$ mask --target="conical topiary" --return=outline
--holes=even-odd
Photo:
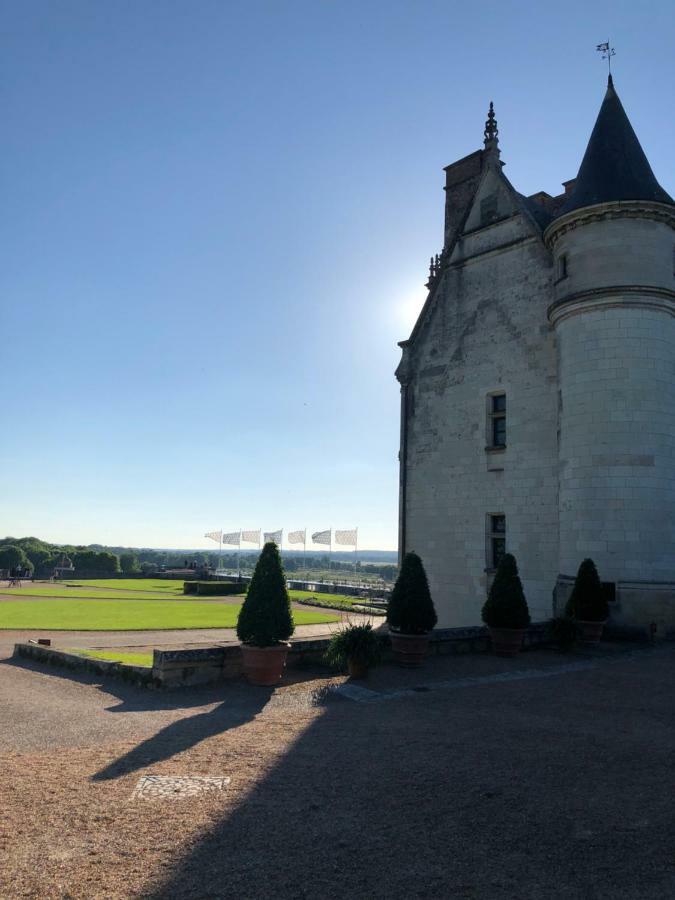
[[[512,554],[504,554],[498,566],[494,580],[482,609],[482,618],[488,627],[510,629],[526,629],[530,622],[529,608],[526,601],[515,558]]]
[[[258,647],[268,647],[288,639],[294,632],[294,625],[284,571],[278,548],[274,542],[268,542],[264,546],[257,563],[243,604],[237,622],[237,635],[241,641]]]
[[[391,628],[405,634],[425,634],[433,629],[438,620],[429,589],[426,574],[420,557],[415,552],[409,552],[404,557],[397,580],[388,603],[386,621]]]
[[[567,615],[579,621],[598,622],[603,622],[608,618],[609,612],[607,599],[603,591],[602,586],[595,564],[591,559],[587,558],[580,564],[572,591],[568,599],[565,610]]]

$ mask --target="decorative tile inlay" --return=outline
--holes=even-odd
[[[230,777],[196,776],[179,776],[145,775],[140,778],[132,794],[132,799],[163,800],[175,800],[191,798],[201,794],[208,793],[224,789],[230,782]]]

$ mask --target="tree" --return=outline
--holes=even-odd
[[[88,572],[98,575],[115,574],[119,571],[119,558],[114,554],[106,551],[98,552],[93,550],[80,548],[68,554],[73,561],[75,569],[83,573]]]
[[[264,546],[257,563],[243,604],[237,621],[237,635],[241,641],[259,647],[269,647],[286,640],[293,634],[295,628],[281,559],[277,545],[273,542],[268,542]]]
[[[436,624],[437,618],[426,575],[421,558],[415,552],[408,552],[404,558],[399,575],[388,603],[386,620],[390,627],[405,634],[424,634],[432,630]]]
[[[515,558],[512,554],[505,554],[499,563],[496,574],[487,599],[482,609],[482,619],[489,627],[509,629],[526,629],[530,622],[529,608],[526,601]]]
[[[134,553],[130,552],[121,554],[119,558],[120,566],[122,573],[127,574],[135,574],[140,572],[141,570],[139,563],[138,556]]]
[[[608,618],[609,612],[608,603],[595,565],[591,558],[586,558],[580,564],[572,591],[566,605],[566,614],[578,621],[603,622]]]
[[[21,547],[14,544],[8,544],[0,547],[0,569],[10,570],[15,569],[23,569],[27,568],[33,571],[33,565]]]

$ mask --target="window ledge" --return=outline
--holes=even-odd
[[[489,445],[484,448],[486,453],[498,453],[506,451],[506,445]]]

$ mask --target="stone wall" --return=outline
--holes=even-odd
[[[141,686],[156,688],[175,688],[193,686],[237,679],[242,676],[242,653],[238,642],[213,647],[167,651],[154,650],[152,669],[93,659],[33,644],[15,644],[14,656],[68,669],[122,679]],[[483,627],[452,629],[436,629],[431,636],[428,655],[456,655],[474,652],[491,652],[491,644],[487,629]],[[289,669],[324,665],[323,658],[330,638],[309,638],[293,639],[286,664]],[[547,642],[546,628],[543,622],[531,625],[524,637],[524,649],[540,646]],[[392,657],[388,637],[383,633],[383,655],[386,662]]]
[[[557,479],[558,454],[557,441],[558,392],[554,336],[545,314],[551,298],[551,258],[538,233],[497,179],[482,186],[482,194],[498,193],[498,222],[483,229],[470,215],[466,228],[475,228],[460,239],[422,329],[404,355],[403,371],[409,372],[406,492],[406,549],[418,552],[424,561],[441,626],[470,626],[480,624],[480,613],[491,579],[486,516],[500,513],[506,515],[506,547],[516,556],[533,619],[549,617],[558,568]],[[506,450],[488,451],[487,395],[503,390],[507,395]],[[480,207],[480,191],[473,210]]]
[[[557,280],[550,315],[557,337],[561,399],[560,424],[560,575],[571,577],[584,557],[592,556],[603,580],[616,582],[675,583],[675,310],[673,259],[675,213],[661,204],[628,201],[594,206],[567,214],[551,225],[545,234],[557,260],[566,256],[566,276]],[[635,588],[630,601],[624,596],[624,614],[632,607],[643,623],[653,602],[645,594],[645,611],[638,613]]]

